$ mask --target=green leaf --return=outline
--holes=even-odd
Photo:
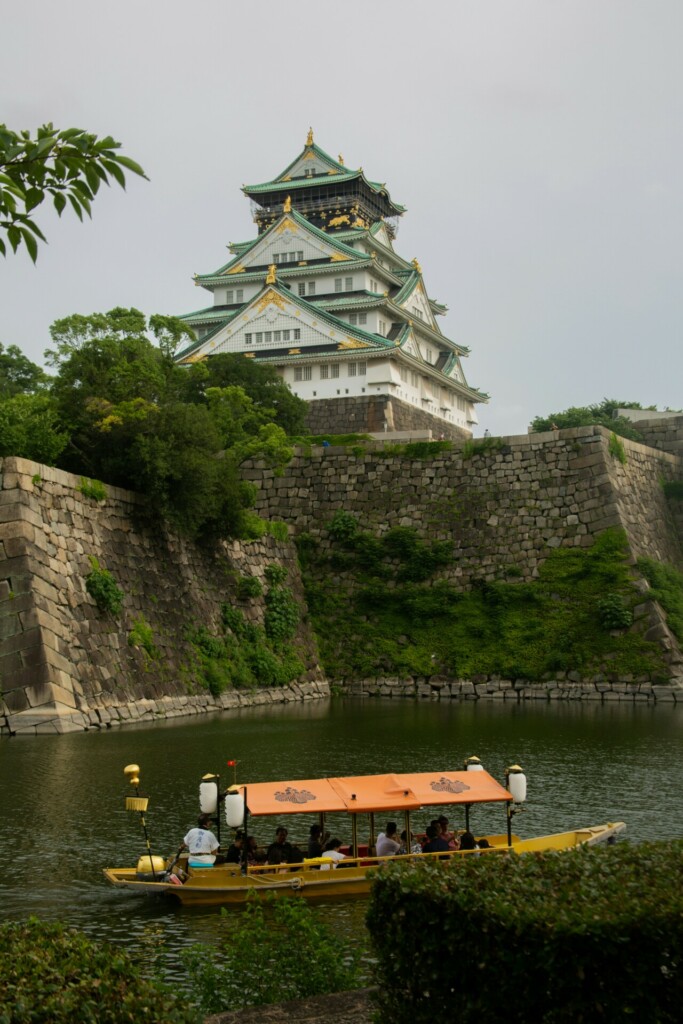
[[[125,156],[117,154],[111,158],[121,165],[132,171],[136,174],[145,178],[147,177],[144,171],[138,163],[131,159]]]
[[[1,238],[0,241],[0,253],[4,256],[6,256],[6,247],[3,240]]]
[[[14,252],[16,252],[21,240],[21,233],[18,227],[10,225],[7,230],[7,237]]]
[[[114,160],[103,161],[103,165],[106,169],[118,183],[121,187],[125,189],[125,176],[120,167],[116,164]]]
[[[66,197],[61,193],[56,193],[54,197],[53,203],[59,215],[61,215],[66,205]]]
[[[82,221],[83,217],[81,207],[76,199],[72,194],[68,194],[68,199],[78,218]]]
[[[24,227],[21,230],[26,247],[33,262],[36,263],[38,248],[36,240],[31,232],[28,228]]]
[[[26,211],[29,212],[37,206],[44,200],[45,196],[44,190],[36,188],[30,188],[26,194],[25,203]]]

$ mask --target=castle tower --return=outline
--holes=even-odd
[[[295,393],[309,402],[308,427],[312,433],[376,432],[431,429],[435,436],[469,436],[477,421],[475,404],[488,401],[488,395],[467,385],[461,362],[469,349],[443,336],[436,321],[447,309],[429,297],[417,259],[407,261],[394,251],[398,220],[405,208],[393,201],[385,185],[368,180],[362,169],[352,170],[317,147],[311,130],[301,153],[273,181],[242,187],[251,202],[258,233],[254,240],[230,244],[231,260],[210,274],[195,275],[195,284],[213,293],[213,305],[181,317],[196,331],[197,340],[177,355],[179,362],[192,362],[222,352],[238,353],[274,365]]]

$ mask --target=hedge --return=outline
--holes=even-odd
[[[382,1019],[415,1024],[448,1018],[463,1024],[486,1021],[525,1022],[612,1022],[628,1018],[661,1024],[680,1021],[683,1004],[683,841],[671,841],[631,846],[627,844],[540,855],[471,857],[451,863],[391,864],[379,871],[373,888],[367,921],[376,955]]]
[[[43,922],[31,917],[27,922],[11,922],[0,925],[0,1024],[106,1024],[197,1024],[200,1018],[196,1009],[177,999],[164,987],[143,977],[140,970],[123,950],[108,944],[93,942],[84,935],[61,924]]]

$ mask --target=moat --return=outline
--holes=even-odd
[[[494,776],[502,779],[505,766],[518,761],[530,779],[527,811],[515,819],[515,829],[523,836],[616,820],[626,820],[628,842],[683,836],[683,811],[675,784],[683,769],[683,708],[670,706],[525,703],[511,707],[489,702],[444,704],[337,700],[261,708],[192,719],[53,737],[3,739],[0,744],[3,786],[0,791],[0,834],[7,868],[0,890],[4,919],[34,915],[65,920],[92,935],[126,945],[142,958],[160,955],[167,970],[175,974],[181,949],[194,941],[214,941],[231,923],[217,908],[183,910],[171,903],[125,896],[106,887],[100,868],[133,862],[145,849],[137,816],[125,812],[126,784],[122,768],[133,761],[142,767],[141,790],[150,797],[148,821],[154,853],[174,852],[198,813],[197,794],[201,775],[212,770],[231,780],[226,760],[237,759],[240,781],[460,767],[464,758],[475,753]],[[343,930],[362,926],[364,902],[319,905],[315,910]],[[276,820],[254,823],[260,841],[270,841]],[[289,832],[304,839],[307,825],[292,818]]]

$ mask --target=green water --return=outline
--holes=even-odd
[[[683,837],[683,809],[678,790],[683,771],[683,708],[584,704],[545,704],[368,702],[338,700],[266,708],[104,732],[0,740],[0,834],[5,868],[0,889],[2,919],[32,915],[63,919],[95,936],[126,944],[145,959],[158,949],[173,974],[181,948],[194,941],[212,942],[231,925],[217,908],[182,908],[169,901],[121,894],[105,884],[101,867],[133,864],[144,849],[138,818],[123,809],[128,787],[121,769],[132,761],[142,767],[141,790],[151,798],[148,819],[154,853],[176,851],[185,832],[196,822],[198,781],[208,771],[219,772],[226,782],[233,776],[225,761],[238,759],[240,781],[459,768],[467,755],[478,754],[487,769],[502,781],[505,766],[518,762],[528,776],[528,808],[515,819],[515,831],[527,836],[616,820],[626,820],[631,842],[653,837]],[[315,912],[345,930],[363,927],[363,901],[318,905]],[[497,810],[476,812],[473,827],[504,832],[504,814]],[[262,842],[270,842],[277,821],[268,818],[253,827]],[[309,821],[288,818],[290,836],[304,842]],[[413,818],[418,829],[433,815],[430,810]],[[343,839],[343,822],[331,824]]]

